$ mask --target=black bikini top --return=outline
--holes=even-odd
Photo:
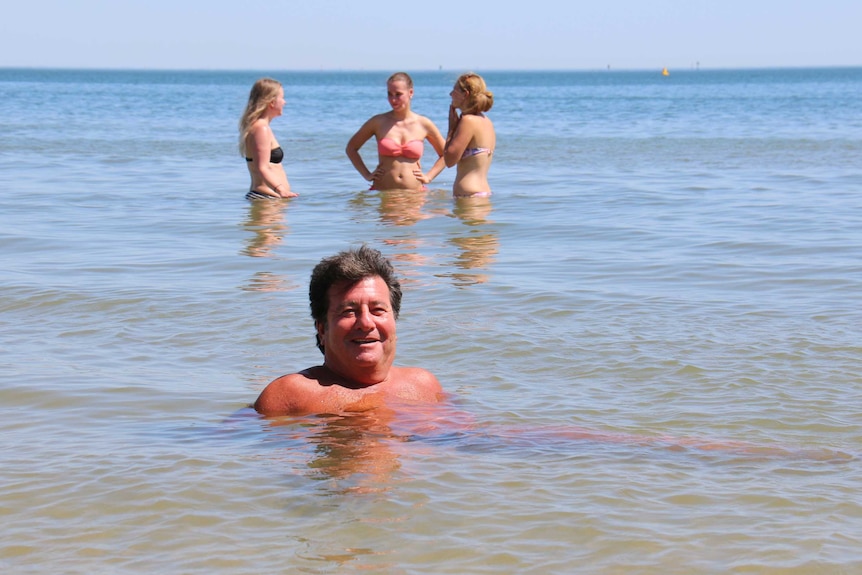
[[[282,148],[279,146],[271,150],[270,159],[270,163],[278,164],[282,162],[284,155]],[[252,162],[253,158],[246,157],[246,162]]]

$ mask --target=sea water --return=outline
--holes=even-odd
[[[194,72],[27,70],[0,70],[0,568],[7,573],[643,573],[862,573],[862,69],[710,70],[559,72],[487,72],[498,142],[490,175],[491,201],[453,201],[449,169],[419,195],[369,191],[344,154],[346,141],[370,115],[386,111],[385,72]],[[441,409],[378,415],[261,418],[247,407],[271,378],[320,363],[306,297],[310,269],[323,257],[366,242],[392,259],[404,283],[398,362],[432,369],[449,395]],[[296,200],[247,203],[248,173],[236,145],[238,119],[253,81],[264,74],[283,81],[287,106],[274,125]],[[417,72],[413,108],[446,129],[449,90],[459,71]],[[376,158],[371,144],[362,153],[371,168]],[[426,145],[425,168],[436,159]]]

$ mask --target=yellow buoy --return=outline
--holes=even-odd
[[[668,70],[665,66],[665,68],[663,68],[662,73],[663,76],[668,76],[670,75]]]

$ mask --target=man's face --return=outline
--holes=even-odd
[[[318,332],[325,349],[325,365],[337,373],[365,384],[379,383],[387,375],[394,360],[396,345],[396,325],[387,285],[379,276],[371,276],[353,284],[341,283],[333,285],[328,292],[329,308],[325,322],[317,326]],[[378,380],[370,382],[369,378]]]

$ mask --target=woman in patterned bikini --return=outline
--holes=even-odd
[[[364,179],[371,182],[371,190],[404,190],[419,191],[425,189],[425,184],[430,183],[444,168],[443,159],[439,157],[428,172],[423,172],[420,163],[423,153],[425,139],[431,144],[438,155],[442,157],[445,141],[440,132],[431,120],[410,110],[413,94],[413,81],[407,73],[399,72],[391,76],[387,82],[388,100],[392,111],[373,116],[352,136],[346,147],[347,155],[356,169]],[[373,172],[368,169],[359,152],[360,148],[373,136],[377,139],[378,163]]]
[[[444,153],[446,167],[457,165],[456,178],[453,185],[453,196],[458,197],[487,197],[491,195],[491,189],[487,177],[492,160],[496,142],[495,130],[492,121],[483,114],[493,106],[493,94],[488,90],[484,81],[478,74],[468,73],[459,77],[450,93],[452,100],[449,113],[449,128]]]

